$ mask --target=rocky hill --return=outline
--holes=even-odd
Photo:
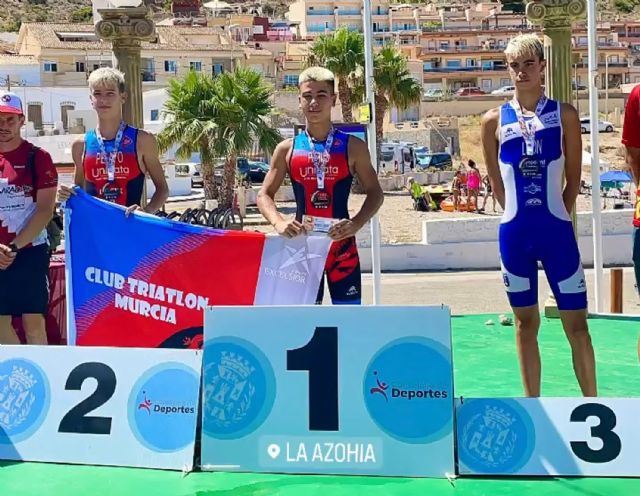
[[[18,31],[21,22],[90,22],[92,18],[91,0],[5,0],[4,7],[0,12],[0,31]],[[640,19],[640,0],[597,0],[600,19]],[[248,8],[259,7],[263,15],[273,17],[283,17],[293,0],[225,0],[229,3],[240,4]],[[159,18],[165,17],[169,14],[171,6],[171,0],[144,0],[154,11]],[[504,0],[505,7],[517,10],[523,10],[526,0]],[[413,0],[412,3],[427,3],[429,0]],[[407,0],[402,0],[397,3],[407,3]]]

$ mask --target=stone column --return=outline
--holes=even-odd
[[[536,0],[526,4],[526,16],[534,24],[541,26],[544,37],[545,58],[547,62],[545,77],[546,93],[550,98],[564,102],[571,103],[572,87],[571,83],[572,55],[572,46],[571,39],[572,23],[586,16],[586,0]]]
[[[585,18],[587,9],[586,0],[535,0],[526,4],[526,16],[534,24],[541,26],[544,37],[544,46],[546,63],[545,80],[545,93],[551,98],[563,102],[572,103],[572,64],[573,60],[571,39],[572,23]],[[545,317],[559,317],[556,300],[551,294],[544,305]],[[575,208],[571,214],[575,231],[577,223]]]
[[[102,18],[96,25],[95,31],[98,38],[111,41],[115,63],[115,67],[124,73],[127,98],[123,107],[123,117],[126,122],[136,127],[142,128],[144,124],[142,93],[141,68],[141,42],[152,39],[155,35],[155,28],[146,6],[139,7],[127,7],[98,10]]]

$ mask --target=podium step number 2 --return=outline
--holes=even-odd
[[[454,470],[453,447],[453,401],[449,310],[441,307],[257,307],[251,308],[223,307],[208,310],[205,316],[205,345],[203,363],[202,469],[295,473],[325,473],[443,477]]]

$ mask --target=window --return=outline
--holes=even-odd
[[[44,65],[44,72],[57,72],[57,63],[49,62],[45,62]]]
[[[492,89],[492,80],[488,79],[483,79],[481,83],[482,84],[482,88],[484,91],[488,91]]]
[[[467,59],[466,62],[466,66],[469,67],[475,67],[476,65],[476,60],[474,59]]]
[[[177,61],[171,60],[165,60],[164,63],[164,71],[170,73],[177,73]]]
[[[428,71],[426,70],[431,70],[433,67],[433,62],[429,61],[430,62],[424,62],[423,65],[423,70]]]
[[[74,110],[75,109],[75,105],[70,103],[66,104],[65,102],[65,104],[61,104],[61,121],[62,119],[64,129],[67,130],[69,126],[68,120],[69,120],[68,114],[69,112]]]
[[[446,63],[446,67],[451,68],[459,68],[461,65],[461,61],[458,59],[453,59],[451,60],[447,60]]]
[[[224,71],[224,67],[222,63],[214,63],[212,67],[212,73],[215,77],[216,76],[223,73]]]
[[[159,119],[159,110],[157,109],[152,109],[150,112],[150,117],[151,121],[158,121]]]
[[[299,75],[286,74],[285,76],[284,74],[284,86],[296,86],[298,85],[298,81]]]
[[[32,122],[35,129],[42,129],[43,125],[42,118],[42,103],[29,103],[27,107],[27,121]]]
[[[200,61],[191,61],[190,64],[190,70],[192,71],[201,72],[202,70],[202,62]]]
[[[85,72],[86,70],[86,66],[84,62],[78,62],[78,61],[75,63],[76,67],[76,72]]]

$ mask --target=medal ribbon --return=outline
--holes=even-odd
[[[106,164],[108,179],[109,183],[115,181],[115,165],[118,153],[123,137],[124,132],[127,126],[125,122],[121,120],[115,139],[113,152],[107,154],[105,145],[105,141],[98,129],[97,128],[95,133],[99,146],[100,152],[104,158]]]
[[[514,97],[511,104],[515,112],[522,135],[525,142],[526,149],[526,153],[529,157],[534,155],[535,136],[537,129],[537,124],[536,120],[541,114],[548,100],[546,96],[543,93],[537,104],[534,118],[527,121],[524,117],[522,108],[518,100]]]
[[[313,141],[308,131],[305,131],[308,142],[317,180],[317,184],[318,190],[324,190],[325,178],[325,165],[329,164],[330,155],[330,151],[332,147],[334,139],[334,129],[332,126],[326,139],[324,147],[322,151],[317,151]]]

